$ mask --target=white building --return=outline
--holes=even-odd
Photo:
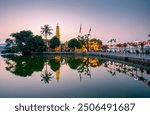
[[[142,49],[140,45],[139,46],[140,42],[136,41],[135,42],[133,46],[133,43],[127,43],[125,47],[124,44],[120,44],[120,47],[118,47],[118,45],[113,44],[115,45],[108,45],[109,49],[108,47],[107,51],[112,52],[123,52],[121,53],[125,52],[128,53],[126,52],[131,53],[137,53],[137,52],[141,53],[142,52],[141,48]],[[145,43],[143,48],[143,52],[150,52],[150,44],[149,43]]]

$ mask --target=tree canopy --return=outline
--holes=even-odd
[[[71,39],[68,43],[68,47],[72,49],[79,48],[81,47],[81,45],[79,41],[76,39],[75,38]]]
[[[41,36],[36,35],[35,37],[32,32],[30,30],[26,31],[24,30],[16,33],[12,33],[11,36],[15,38],[16,46],[18,50],[19,51],[23,53],[21,54],[30,54],[32,52],[39,52],[44,50],[45,48],[44,42]]]
[[[45,58],[44,58],[40,56],[6,56],[5,59],[6,65],[7,63],[6,70],[18,76],[23,77],[31,76],[33,73],[33,72],[37,71],[36,72],[42,71],[42,70],[44,67]]]
[[[60,61],[53,58],[51,59],[50,59],[48,64],[49,64],[51,68],[55,73],[58,69],[59,71],[60,65],[61,67]]]
[[[51,40],[50,38],[49,44],[50,48],[54,49],[60,45],[60,41],[55,35],[54,38],[53,36]]]
[[[98,39],[94,38],[93,37],[90,41],[90,42],[94,42],[97,43],[102,46],[102,41]]]
[[[47,36],[52,34],[51,30],[52,31],[54,30],[48,25],[43,25],[45,26],[41,27],[41,35],[42,33],[47,40]]]
[[[71,69],[77,69],[83,62],[82,58],[77,58],[77,59],[74,57],[70,57],[68,60],[68,64]]]

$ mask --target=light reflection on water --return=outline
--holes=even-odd
[[[58,56],[22,56],[18,57],[10,56],[4,56],[0,58],[0,72],[1,70],[0,77],[0,97],[67,97],[125,97],[150,97],[150,68],[143,66],[136,67],[129,63],[130,64],[102,59],[85,57],[77,57],[71,56],[73,57],[65,56],[62,57]]]

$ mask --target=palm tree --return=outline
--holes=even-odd
[[[116,42],[116,39],[112,39],[115,45]]]
[[[108,47],[112,49],[112,45],[113,39],[110,40],[106,43],[110,43],[110,47]]]
[[[112,45],[113,39],[110,40],[106,43],[111,43]]]
[[[46,40],[46,45],[48,49],[49,47],[47,38],[49,34],[50,36],[52,34],[51,30],[52,31],[54,30],[48,25],[43,25],[45,26],[41,27],[41,34],[44,35],[44,36]]]
[[[55,77],[52,77],[52,73],[49,72],[49,74],[46,70],[43,74],[41,74],[42,79],[40,80],[43,81],[46,83],[50,83],[48,82],[50,81]]]

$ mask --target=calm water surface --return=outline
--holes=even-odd
[[[76,57],[62,56],[64,57],[56,56],[22,56],[18,57],[12,56],[0,56],[0,97],[31,97],[66,97],[64,98],[73,97],[97,97],[95,98],[104,97],[118,97],[122,98],[131,97],[131,98],[138,97],[150,97],[150,68],[142,66],[136,67],[129,63],[125,63],[107,60],[95,58],[83,57]]]

